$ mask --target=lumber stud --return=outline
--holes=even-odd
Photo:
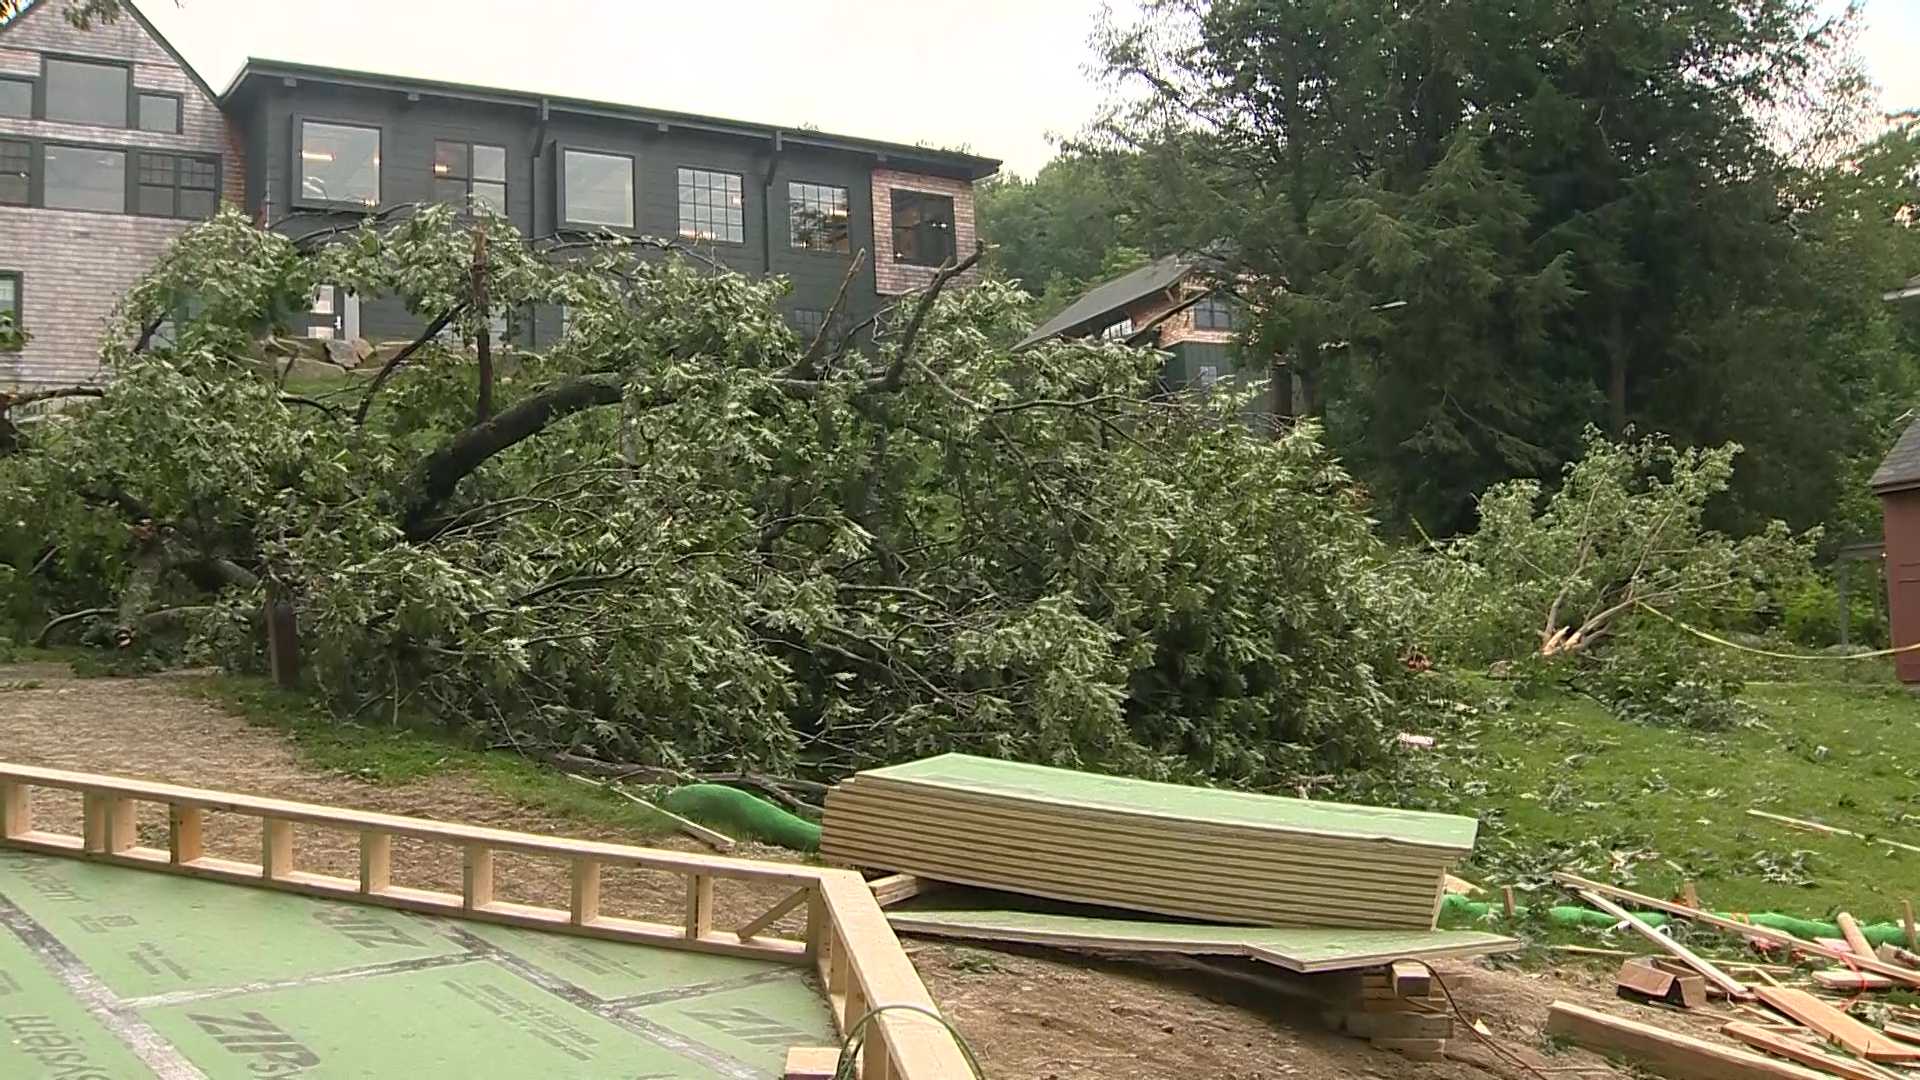
[[[712,931],[713,905],[713,880],[710,875],[694,874],[688,877],[685,930],[686,938],[696,940],[708,936]]]
[[[292,823],[286,819],[266,818],[262,820],[262,878],[275,881],[284,879],[293,869],[293,842]]]
[[[204,853],[203,829],[204,813],[199,807],[168,805],[169,861],[174,865],[189,864],[201,858]]]
[[[462,909],[471,912],[483,909],[492,904],[494,892],[494,853],[491,847],[478,843],[466,845],[463,866]]]
[[[360,831],[360,870],[358,890],[362,896],[377,896],[387,892],[391,886],[392,839],[390,834],[380,830],[364,829]]]
[[[31,787],[26,784],[0,780],[0,837],[11,838],[23,836],[33,830]]]
[[[599,918],[601,895],[601,865],[596,859],[578,858],[571,862],[571,895],[569,918],[571,925],[578,927],[588,925]]]

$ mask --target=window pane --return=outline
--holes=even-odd
[[[174,190],[171,186],[163,187],[142,184],[138,189],[138,212],[146,215],[174,216],[175,212]]]
[[[128,127],[129,68],[121,66],[89,63],[71,60],[47,59],[46,64],[46,119],[119,127]]]
[[[210,190],[181,189],[178,196],[178,216],[190,219],[210,219],[216,214],[218,203],[218,195]]]
[[[950,197],[920,192],[896,189],[891,192],[893,215],[894,257],[896,261],[914,265],[940,266],[954,255],[953,221],[953,201]]]
[[[380,198],[380,130],[313,122],[302,124],[301,167],[303,198],[327,202],[377,206]]]
[[[24,142],[0,141],[0,204],[24,205],[28,202],[31,153],[30,146]]]
[[[634,224],[634,172],[632,160],[626,157],[570,150],[564,153],[564,189],[566,220],[573,224],[601,225],[628,228]]]
[[[436,178],[433,187],[433,198],[435,202],[451,205],[464,209],[466,204],[467,192],[466,182],[462,180]]]
[[[27,118],[31,116],[33,83],[27,81],[10,79],[0,79],[0,116]]]
[[[125,212],[127,163],[125,152],[49,145],[45,149],[45,205],[49,208]]]
[[[793,247],[819,251],[846,253],[850,250],[849,234],[848,193],[845,187],[796,182],[789,185],[790,218],[790,242]]]
[[[211,190],[217,187],[218,173],[215,163],[184,158],[180,158],[179,163],[181,186],[202,189]]]
[[[144,184],[161,185],[170,187],[175,183],[174,160],[172,156],[141,153],[138,157],[138,167],[139,183]]]
[[[507,214],[506,188],[504,184],[476,181],[472,185],[472,195],[475,205],[489,208],[495,213],[503,215]]]
[[[179,130],[179,100],[167,95],[140,94],[139,99],[139,126],[142,130],[151,132],[174,133]]]
[[[744,207],[742,178],[737,174],[683,168],[678,170],[679,206],[679,232],[683,237],[739,243],[744,241]]]
[[[10,276],[0,276],[0,313],[14,317],[17,321],[19,310],[19,296],[17,278]]]
[[[463,143],[443,141],[436,141],[433,165],[433,172],[436,177],[449,178],[464,178],[467,174],[466,163],[467,145]]]
[[[475,144],[472,149],[472,173],[474,179],[505,183],[506,179],[506,150],[501,147]]]

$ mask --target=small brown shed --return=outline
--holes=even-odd
[[[1880,498],[1883,510],[1884,544],[1891,644],[1896,648],[1920,644],[1920,419],[1909,426],[1875,472],[1870,482],[1872,491]],[[1920,650],[1896,654],[1896,670],[1901,681],[1910,684],[1920,683]]]

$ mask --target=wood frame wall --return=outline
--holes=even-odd
[[[453,918],[469,919],[640,944],[814,966],[829,998],[836,1026],[843,1035],[873,1009],[886,1007],[864,1026],[865,1046],[857,1075],[863,1080],[952,1080],[972,1074],[958,1043],[944,1025],[919,1010],[938,1011],[867,885],[856,872],[562,838],[0,762],[0,846]],[[685,919],[677,925],[613,917],[599,912],[601,871],[608,866],[670,872],[685,879]],[[493,894],[494,853],[511,852],[565,860],[573,882],[567,910],[497,900]],[[463,851],[463,890],[458,894],[392,884],[393,845],[396,836],[450,845]],[[360,870],[357,880],[300,870],[297,865],[294,829],[301,824],[354,832],[360,838]],[[715,881],[766,882],[791,888],[781,901],[734,930],[714,927]],[[203,825],[208,811],[259,819],[263,849],[257,864],[215,857],[204,853]],[[36,788],[74,790],[82,796],[84,826],[80,836],[35,828],[32,795]],[[142,847],[135,834],[135,806],[143,802],[166,807],[168,848]],[[782,916],[805,910],[803,940],[765,933]]]

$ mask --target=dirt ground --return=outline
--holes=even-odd
[[[1325,1030],[1308,1011],[1204,974],[1165,966],[1036,950],[996,951],[910,939],[905,944],[933,994],[978,1052],[988,1076],[1008,1080],[1092,1080],[1096,1078],[1216,1078],[1224,1080],[1525,1077],[1534,1074],[1501,1060],[1473,1037],[1455,1037],[1447,1061],[1417,1064]],[[0,761],[82,770],[523,830],[629,842],[615,831],[558,820],[483,791],[456,773],[400,785],[376,785],[309,767],[279,734],[250,725],[180,688],[175,677],[76,680],[63,666],[0,665],[0,682],[34,680],[35,689],[0,689]],[[1438,965],[1466,1016],[1483,1020],[1500,1044],[1558,1079],[1627,1075],[1582,1052],[1543,1054],[1542,1027],[1549,1001],[1561,998],[1633,1016],[1636,1010],[1613,999],[1609,980],[1593,971],[1549,976],[1463,962]],[[602,902],[608,913],[678,920],[684,898],[677,880],[608,874]],[[496,867],[499,898],[566,907],[569,887],[563,865],[503,856]],[[395,843],[395,883],[459,891],[461,873],[457,851]],[[298,868],[353,876],[359,867],[355,837],[301,830],[296,858]],[[258,861],[258,826],[213,815],[208,824],[208,848]],[[716,893],[716,923],[737,925],[780,898],[742,886]],[[77,832],[78,807],[36,797],[36,817]],[[143,807],[143,842],[165,847],[164,822]],[[755,849],[747,854],[781,859],[776,849]],[[669,840],[663,846],[693,849],[694,843]]]

